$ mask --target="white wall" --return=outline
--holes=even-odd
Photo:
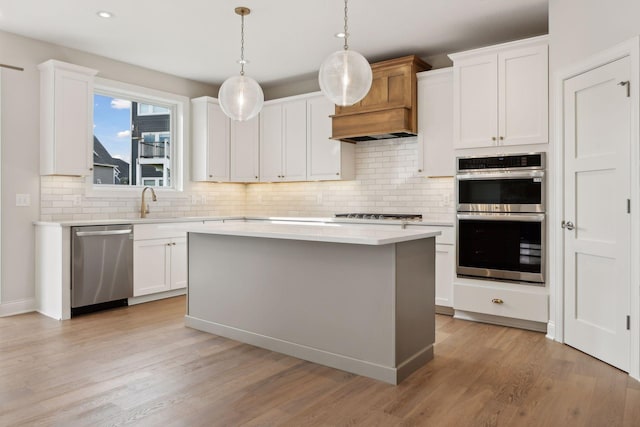
[[[640,33],[640,0],[549,0],[550,66],[552,74],[559,69],[630,38]]]
[[[39,144],[39,73],[36,65],[51,58],[92,68],[99,70],[99,76],[191,97],[216,94],[218,88],[161,73],[101,57],[0,31],[0,62],[25,68],[23,72],[6,70],[2,74],[3,83],[2,110],[2,234],[2,266],[0,315],[27,307],[34,297],[34,232],[32,222],[39,219],[40,209]],[[18,192],[31,195],[31,207],[15,207],[15,196]]]

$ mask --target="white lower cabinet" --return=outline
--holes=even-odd
[[[143,224],[134,226],[134,297],[186,288],[187,284],[187,248],[185,232],[173,228],[173,224],[164,224]],[[184,227],[185,223],[181,223],[177,227]]]
[[[456,315],[458,310],[468,312],[514,319],[544,323],[548,322],[548,294],[545,287],[523,285],[474,280],[459,280],[454,285],[454,296]]]
[[[436,260],[435,283],[435,296],[436,312],[447,314],[451,314],[453,306],[453,283],[455,267],[455,228],[444,226],[422,226],[410,225],[406,228],[411,230],[434,231],[440,231],[441,235],[436,237]]]
[[[455,267],[455,246],[452,244],[436,244],[436,271],[435,294],[435,302],[436,306],[452,308],[453,306],[453,275]]]

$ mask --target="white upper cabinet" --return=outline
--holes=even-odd
[[[233,182],[259,182],[259,115],[249,121],[237,121],[231,120],[230,133],[230,180]]]
[[[548,143],[548,51],[546,35],[520,41],[449,55],[454,62],[453,71],[453,95],[454,117],[453,135],[454,145],[457,149],[544,143]]]
[[[331,139],[332,131],[331,115],[335,114],[335,105],[324,96],[318,95],[307,100],[307,176],[308,180],[349,180],[355,178],[355,145],[353,144]]]
[[[455,160],[453,146],[453,68],[446,68],[418,73],[418,157],[417,162],[418,166],[417,175],[431,177],[454,176]]]
[[[259,126],[259,117],[244,122],[232,121],[222,112],[217,99],[208,97],[192,99],[192,133],[193,137],[192,152],[192,180],[197,181],[224,182],[258,182]]]
[[[93,83],[96,70],[54,60],[49,60],[39,65],[40,74],[40,175],[61,175],[84,176],[92,174],[93,166]]]
[[[280,101],[265,105],[260,114],[260,181],[267,182],[298,181],[306,180],[307,121],[305,98],[287,101]]]
[[[193,137],[192,152],[192,180],[199,181],[229,182],[230,178],[230,120],[222,111],[216,99],[208,97],[203,97],[192,100],[192,108],[193,126],[192,133]]]

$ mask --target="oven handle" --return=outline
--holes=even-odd
[[[534,171],[522,171],[512,172],[508,171],[502,172],[481,172],[461,174],[456,175],[456,178],[461,181],[466,180],[475,180],[498,179],[511,179],[534,178],[544,178],[544,171],[536,170]]]
[[[457,214],[457,220],[466,220],[501,221],[531,222],[544,222],[545,218],[545,214],[520,214],[498,213],[461,213]]]

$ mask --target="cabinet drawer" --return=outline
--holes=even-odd
[[[186,237],[186,230],[187,230],[195,225],[199,225],[203,223],[203,221],[194,221],[190,222],[164,223],[140,224],[134,224],[134,240],[159,239]]]
[[[540,322],[548,322],[548,294],[541,292],[530,292],[523,290],[503,289],[497,286],[490,286],[478,284],[464,284],[454,283],[454,309],[459,310]]]

